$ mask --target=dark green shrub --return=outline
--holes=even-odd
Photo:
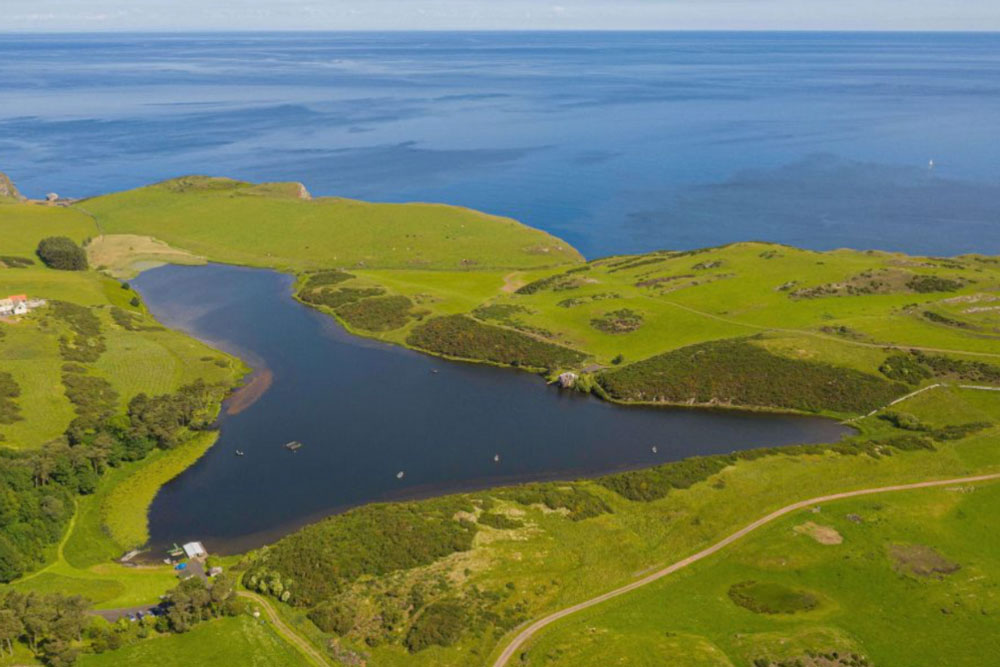
[[[41,240],[37,248],[37,254],[44,264],[51,268],[61,270],[86,270],[88,266],[85,251],[68,237],[61,236],[57,237],[48,237]]]
[[[892,380],[904,382],[911,385],[917,385],[932,376],[931,371],[921,364],[911,355],[899,353],[891,355],[880,365],[879,370],[882,374]]]
[[[19,407],[14,399],[20,396],[21,391],[19,386],[10,373],[2,371],[0,371],[0,424],[10,424],[23,419],[20,413]]]
[[[455,643],[460,637],[464,627],[465,611],[462,605],[455,601],[438,601],[425,608],[411,627],[405,640],[405,644],[408,650],[414,653],[432,645],[449,646]]]
[[[964,284],[962,281],[940,277],[935,275],[918,275],[911,278],[906,284],[909,289],[915,292],[921,293],[944,292],[951,292],[962,288]]]
[[[478,523],[484,525],[497,529],[513,529],[522,527],[523,523],[519,520],[504,514],[485,512],[478,517]]]
[[[595,318],[591,320],[591,326],[606,333],[613,334],[629,333],[638,329],[642,324],[644,316],[640,313],[627,308],[608,312],[599,318]]]
[[[550,369],[572,367],[582,362],[587,357],[575,350],[551,343],[542,341],[520,332],[505,328],[479,322],[463,315],[452,315],[431,319],[413,329],[406,340],[414,347],[452,357],[486,361],[535,369]]]
[[[500,490],[493,495],[499,499],[508,500],[527,506],[535,504],[541,504],[553,510],[562,509],[568,510],[568,517],[572,520],[576,521],[594,517],[612,511],[605,502],[599,497],[576,486],[564,486],[553,483],[542,483],[538,484],[528,484]]]
[[[628,401],[734,405],[790,409],[813,412],[828,411],[863,413],[882,406],[907,391],[905,386],[854,370],[823,363],[791,359],[775,355],[743,338],[698,344],[652,357],[616,370],[606,371],[597,376],[599,384],[614,399]]]
[[[354,328],[370,331],[387,331],[397,329],[405,325],[409,320],[413,303],[406,296],[387,296],[381,297],[366,298],[359,301],[348,303],[336,309],[337,315]]]
[[[356,612],[354,608],[342,602],[322,604],[311,610],[308,614],[309,619],[323,632],[331,632],[341,636],[348,634],[353,628],[355,624]]]
[[[334,285],[354,278],[355,276],[352,274],[338,270],[328,270],[307,274],[304,286],[305,291],[325,286]]]
[[[262,577],[278,574],[291,593],[290,604],[312,606],[331,599],[347,585],[363,575],[378,575],[428,564],[453,553],[470,549],[476,530],[475,525],[453,519],[453,515],[460,509],[472,510],[472,506],[451,497],[418,503],[368,505],[325,519],[284,538],[265,551],[251,566],[243,578],[249,587]]]
[[[355,302],[368,297],[379,296],[386,292],[382,289],[377,287],[367,288],[350,288],[346,287],[335,290],[324,288],[314,290],[304,291],[299,294],[300,298],[309,304],[325,306],[334,309],[347,304]]]

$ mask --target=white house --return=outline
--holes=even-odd
[[[22,315],[27,313],[33,309],[45,305],[46,301],[42,299],[30,299],[24,294],[12,295],[0,300],[0,316]]]

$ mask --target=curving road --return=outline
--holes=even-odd
[[[285,624],[267,600],[257,594],[246,591],[238,591],[237,595],[250,599],[259,605],[264,611],[266,615],[282,637],[298,648],[312,662],[323,667],[326,667],[329,663],[310,643]]]
[[[930,481],[856,490],[817,497],[797,502],[781,508],[757,520],[707,548],[632,583],[551,614],[536,621],[520,632],[507,646],[494,663],[494,667],[504,667],[517,651],[537,632],[552,623],[572,614],[646,585],[710,556],[757,529],[789,513],[821,503],[867,495],[932,487],[988,481],[1000,480],[1000,473],[995,473],[968,477]]]

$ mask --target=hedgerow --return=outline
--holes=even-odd
[[[743,338],[698,344],[676,350],[598,375],[598,382],[608,395],[617,400],[628,401],[737,405],[808,411],[865,412],[883,405],[907,391],[905,386],[854,370],[817,362],[795,360],[775,355]]]
[[[552,369],[578,365],[587,357],[582,353],[556,344],[542,341],[520,332],[498,326],[482,323],[463,315],[453,315],[434,318],[414,328],[407,338],[408,344],[427,351],[465,359],[478,360],[536,369]]]

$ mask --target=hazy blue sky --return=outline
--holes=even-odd
[[[1000,30],[1000,0],[2,0],[4,21],[0,31],[189,30],[193,29],[269,30],[530,29],[776,29],[915,30]]]

